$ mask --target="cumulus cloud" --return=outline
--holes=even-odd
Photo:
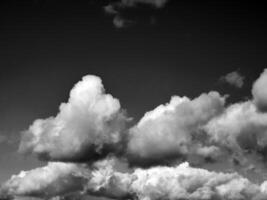
[[[63,194],[82,189],[83,181],[82,177],[78,177],[74,174],[84,170],[87,170],[84,166],[70,163],[50,162],[47,166],[38,168],[28,171],[22,171],[17,175],[13,175],[2,187],[2,194],[6,194],[8,196],[27,196],[46,197],[58,195]]]
[[[171,167],[155,167],[148,169],[136,169],[131,173],[123,173],[114,171],[112,167],[107,165],[103,168],[97,170],[93,172],[86,187],[86,192],[92,194],[98,195],[100,193],[106,197],[122,199],[156,200],[161,199],[174,200],[178,199],[183,200],[198,200],[202,199],[209,200],[254,200],[258,198],[267,198],[266,187],[266,183],[259,185],[251,183],[248,179],[244,178],[236,173],[218,173],[202,169],[190,167],[188,163],[186,162],[177,166]]]
[[[229,84],[233,86],[238,88],[242,88],[244,84],[244,81],[245,77],[241,75],[238,71],[234,71],[232,72],[231,72],[220,78],[220,80]]]
[[[210,139],[221,145],[225,146],[232,150],[236,152],[240,150],[255,151],[262,153],[265,158],[267,155],[267,150],[266,152],[267,144],[267,114],[258,111],[257,107],[256,107],[251,100],[246,102],[238,103],[232,105],[227,108],[223,114],[211,120],[204,128],[210,136]]]
[[[208,122],[212,118],[221,113],[224,108],[225,97],[220,96],[220,94],[216,92],[211,92],[207,94],[203,94],[192,100],[186,97],[182,97],[176,96],[172,97],[169,103],[165,105],[161,105],[151,111],[146,113],[136,126],[130,129],[129,134],[128,152],[131,158],[137,160],[140,160],[141,164],[145,160],[154,162],[159,160],[161,163],[166,159],[173,157],[176,159],[185,157],[191,154],[194,154],[206,157],[211,156],[216,156],[218,149],[214,146],[205,146],[205,135],[199,129]]]
[[[54,160],[78,161],[87,160],[93,160],[99,157],[104,156],[108,153],[118,150],[119,146],[123,137],[123,132],[125,124],[127,120],[124,113],[121,108],[119,100],[113,97],[109,94],[105,94],[101,79],[98,77],[90,75],[84,77],[81,81],[76,84],[70,92],[69,102],[60,104],[59,113],[54,117],[50,117],[46,119],[36,119],[33,123],[24,133],[19,148],[21,152],[29,152],[38,155],[41,159]]]
[[[124,18],[123,12],[125,9],[129,9],[129,8],[133,9],[137,7],[139,5],[146,5],[151,6],[152,9],[159,9],[164,7],[168,1],[169,0],[122,0],[118,1],[112,2],[105,6],[104,5],[104,10],[107,14],[114,15],[113,22],[114,26],[117,28],[123,28],[128,26],[133,23],[133,20],[130,20],[125,17]]]
[[[254,83],[252,89],[252,93],[254,102],[258,109],[262,111],[266,111],[267,109],[267,89],[266,91],[267,83],[267,69],[265,69],[260,76]]]

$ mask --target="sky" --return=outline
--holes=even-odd
[[[86,171],[92,167],[103,171],[101,162],[107,162],[109,173],[116,177],[126,177],[124,181],[144,173],[153,173],[157,170],[167,170],[166,175],[180,176],[180,173],[190,171],[193,175],[198,168],[209,177],[220,177],[208,170],[237,172],[254,183],[261,184],[265,179],[265,137],[265,77],[264,70],[267,64],[267,21],[266,8],[263,4],[236,0],[228,1],[203,1],[199,2],[178,0],[120,0],[116,1],[100,0],[2,0],[0,6],[0,182],[7,193],[17,196],[31,195],[40,197],[47,196],[35,190],[31,194],[25,187],[18,192],[12,186],[16,180],[7,182],[11,176],[27,170],[36,169],[42,171],[47,162],[52,175],[58,169],[65,173],[63,177],[73,171]],[[129,194],[120,188],[105,189],[106,196],[99,193],[95,187],[97,178],[86,185],[87,195],[94,196],[122,198],[109,192],[119,190],[123,197]],[[165,141],[165,145],[158,144],[165,134],[178,143]],[[241,117],[231,117],[235,110],[244,113],[239,116],[248,116],[248,122]],[[220,156],[207,156],[210,149],[216,147]],[[227,141],[228,133],[236,136],[238,142]],[[247,144],[247,137],[257,138],[254,144]],[[114,168],[121,170],[126,168],[127,174],[118,174]],[[66,191],[60,188],[55,192],[50,188],[48,192],[61,196],[57,191]],[[200,145],[207,145],[208,139],[212,141],[209,147],[200,149]],[[235,159],[236,166],[226,160],[225,157]],[[192,140],[195,145],[193,150],[187,146]],[[94,107],[90,99],[101,102]],[[170,200],[178,194],[171,190]],[[71,183],[77,178],[70,176],[67,180]],[[240,152],[245,161],[237,160]],[[192,132],[205,133],[193,137]],[[78,181],[82,182],[86,179],[83,174]],[[229,119],[237,124],[232,124],[222,119]],[[135,186],[129,186],[132,192],[137,190]],[[179,198],[194,199],[193,195]],[[57,135],[58,139],[50,139],[53,134]],[[233,176],[234,181],[244,179]],[[50,186],[45,185],[45,189],[40,186],[43,192]],[[148,142],[152,138],[160,138],[152,142]],[[36,119],[41,119],[40,124],[36,123]],[[143,195],[140,199],[148,197],[138,190]],[[253,185],[253,190],[258,190],[257,186]],[[73,189],[72,184],[65,187]],[[37,171],[31,171],[33,177]],[[159,149],[152,149],[155,144]],[[76,151],[67,149],[66,145]],[[58,185],[58,177],[54,177]],[[166,143],[171,149],[165,148]],[[79,81],[79,86],[73,87]],[[89,109],[88,113],[81,111]],[[252,127],[242,127],[248,124]],[[224,199],[230,198],[225,194]],[[170,169],[163,168],[168,165]]]

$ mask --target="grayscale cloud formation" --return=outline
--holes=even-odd
[[[227,74],[226,75],[221,77],[220,80],[225,82],[237,88],[242,88],[244,84],[244,81],[245,77],[241,75],[238,71],[235,71],[231,72]]]
[[[75,193],[78,199],[85,195],[119,199],[157,200],[161,199],[172,200],[267,200],[266,164],[267,154],[267,114],[264,109],[267,104],[264,91],[267,86],[266,75],[266,69],[252,85],[252,99],[244,101],[226,105],[226,97],[215,91],[204,93],[195,98],[173,96],[169,103],[160,105],[143,116],[136,125],[129,127],[129,119],[121,108],[119,100],[105,93],[100,77],[88,75],[78,82],[71,91],[68,102],[61,104],[59,112],[56,116],[45,119],[37,119],[23,134],[20,145],[20,151],[36,155],[40,158],[49,161],[46,166],[27,171],[23,171],[13,176],[1,186],[0,195],[1,199],[10,199],[25,196],[44,198],[61,199],[75,198]],[[252,171],[262,178],[256,182],[248,175]],[[121,161],[127,165],[127,169],[123,170],[118,165]],[[209,168],[213,163],[214,169]]]

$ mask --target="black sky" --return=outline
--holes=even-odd
[[[201,1],[197,2],[172,0],[164,8],[156,10],[147,6],[140,6],[123,11],[122,15],[135,22],[130,26],[123,28],[115,28],[112,22],[113,17],[105,13],[103,7],[110,1],[90,0],[67,0],[63,1],[55,0],[3,0],[0,4],[0,77],[0,130],[1,134],[18,138],[21,130],[25,129],[37,118],[44,118],[56,114],[60,103],[67,100],[70,89],[83,76],[87,74],[94,74],[101,77],[107,92],[118,98],[130,116],[134,117],[136,121],[147,111],[162,103],[168,102],[172,95],[195,97],[201,93],[216,89],[223,94],[231,94],[231,101],[239,100],[250,95],[251,84],[267,65],[267,21],[266,6],[252,1]],[[32,160],[14,159],[6,160],[3,155],[7,154],[14,157],[17,146],[17,139],[12,144],[1,144],[0,167],[0,182],[21,168],[32,168],[40,163]],[[218,81],[221,76],[238,69],[246,78],[244,88],[238,90],[222,84]]]

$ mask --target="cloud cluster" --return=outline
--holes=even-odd
[[[175,200],[267,200],[267,182],[257,184],[235,172],[231,173],[219,172],[221,168],[230,168],[229,170],[235,171],[233,162],[245,171],[254,170],[264,177],[262,172],[266,167],[267,151],[267,113],[265,109],[266,102],[264,88],[267,83],[266,69],[253,85],[252,90],[252,99],[242,102],[234,103],[226,106],[226,97],[214,91],[202,94],[195,98],[173,96],[169,103],[160,105],[153,110],[146,113],[135,126],[129,127],[128,119],[120,105],[119,100],[105,93],[101,79],[95,76],[87,75],[71,89],[69,101],[60,105],[59,113],[54,117],[35,120],[31,126],[23,134],[19,148],[21,152],[31,153],[50,162],[46,166],[14,175],[1,187],[1,194],[5,199],[16,195],[23,196],[53,197],[55,199],[66,199],[70,191],[82,195],[91,195],[116,199],[160,200],[158,199]],[[213,171],[207,167],[210,163],[214,164],[223,163],[220,169]],[[120,170],[118,163],[123,161],[128,165],[127,170]],[[232,165],[225,165],[230,160]]]
[[[104,10],[107,14],[112,15],[114,16],[113,21],[114,26],[117,28],[122,28],[127,26],[133,23],[133,21],[126,18],[125,17],[123,14],[123,10],[132,8],[132,9],[137,7],[139,5],[147,5],[151,7],[153,9],[158,9],[163,8],[168,1],[169,0],[121,0],[113,2],[112,2],[105,6],[104,9]]]
[[[235,71],[231,72],[227,74],[226,75],[221,77],[220,80],[229,84],[237,88],[242,88],[244,84],[244,81],[245,77],[241,75],[238,71]]]
[[[39,119],[35,120],[28,130],[24,132],[20,145],[20,152],[29,152],[35,154],[41,158],[47,160],[66,161],[93,160],[97,157],[101,157],[113,151],[116,146],[118,150],[118,146],[123,138],[125,124],[127,119],[123,111],[120,106],[119,100],[113,97],[109,94],[105,94],[105,92],[100,78],[95,76],[87,75],[79,82],[78,82],[70,92],[69,102],[60,104],[59,113],[54,117],[50,117],[46,119]]]

